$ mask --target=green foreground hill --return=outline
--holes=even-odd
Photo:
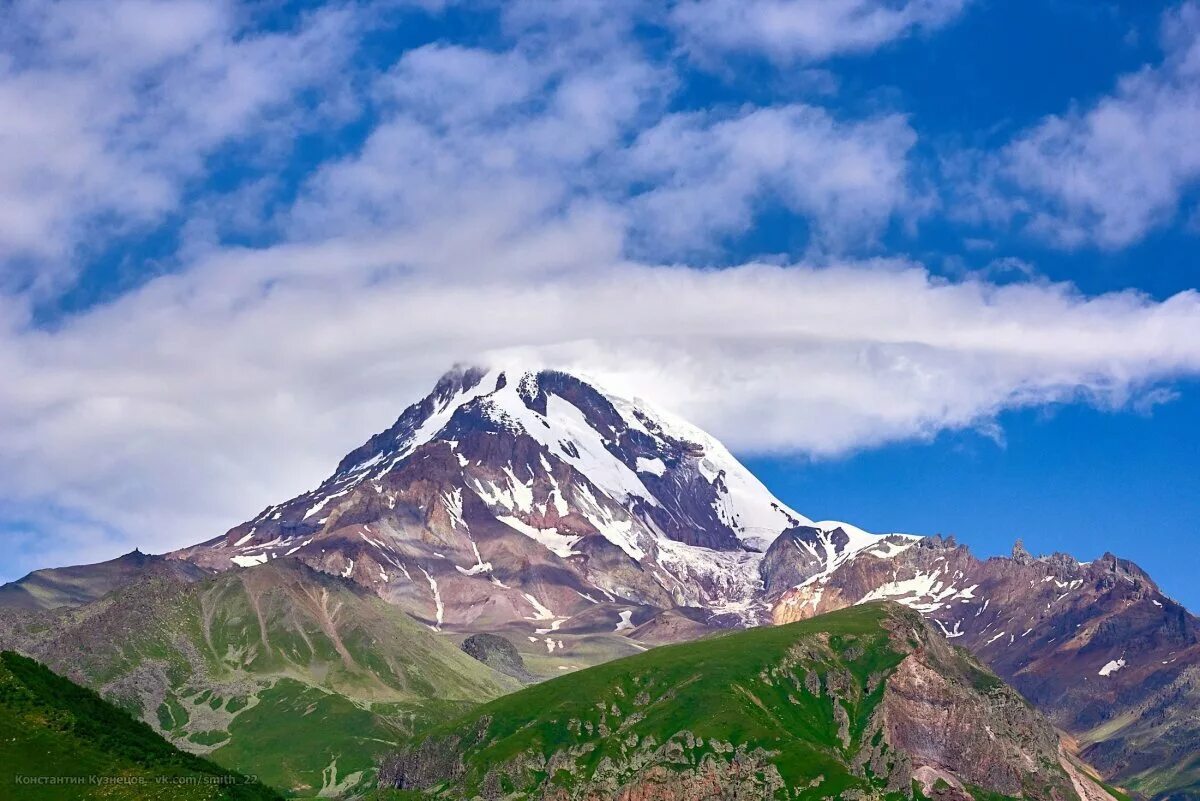
[[[30,654],[152,725],[175,744],[297,796],[342,795],[373,782],[376,758],[416,731],[519,687],[516,681],[484,666],[386,602],[340,578],[318,573],[289,559],[190,582],[157,576],[125,586],[86,606],[49,612],[11,612],[0,621],[0,646]]]
[[[94,692],[61,677],[35,661],[8,651],[0,653],[0,788],[0,798],[58,801],[73,799],[117,798],[132,801],[278,801],[280,795],[262,784],[175,748],[147,725],[105,701]]]
[[[459,719],[425,732],[386,760],[380,772],[381,784],[397,797],[543,799],[566,801],[617,799],[696,801],[703,799],[895,799],[921,797],[944,799],[1101,799],[1111,797],[1063,754],[1056,732],[1039,713],[970,656],[930,631],[917,612],[891,604],[871,604],[784,626],[755,629],[657,649],[542,683],[476,708]]]

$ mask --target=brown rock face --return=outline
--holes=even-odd
[[[918,658],[908,657],[888,680],[888,693],[885,702],[887,741],[908,754],[915,766],[947,771],[952,765],[954,774],[960,781],[1012,796],[1022,796],[1028,773],[1020,768],[1041,762],[1045,769],[1057,764],[1058,759],[1048,760],[1048,756],[1056,753],[1058,737],[1048,722],[1031,715],[1028,707],[1013,694],[979,695],[948,679]],[[1063,799],[1072,797],[1063,785],[1046,788],[1050,798]]]

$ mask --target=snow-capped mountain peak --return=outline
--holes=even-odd
[[[568,373],[550,370],[460,367],[445,374],[426,397],[406,409],[393,425],[347,455],[333,474],[315,490],[270,508],[218,539],[177,554],[213,567],[245,566],[293,554],[318,568],[367,584],[437,627],[486,619],[566,620],[590,604],[631,604],[658,608],[691,607],[753,623],[763,606],[764,555],[784,532],[823,531],[808,547],[819,550],[822,569],[829,569],[880,539],[846,524],[816,524],[779,501],[719,441],[691,424],[641,401],[616,395]]]
[[[431,394],[405,412],[391,429],[348,456],[327,484],[338,485],[378,479],[418,449],[435,440],[457,442],[455,436],[479,431],[529,437],[545,449],[548,458],[562,460],[584,475],[604,495],[629,505],[671,506],[658,498],[676,477],[667,475],[684,463],[694,466],[700,477],[714,488],[714,513],[740,543],[762,550],[784,529],[810,522],[780,502],[716,440],[701,430],[644,403],[616,396],[565,373],[545,370],[458,368],[443,376]]]

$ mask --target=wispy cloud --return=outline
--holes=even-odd
[[[922,203],[910,187],[907,155],[917,136],[903,116],[894,114],[842,123],[822,109],[802,104],[746,110],[730,118],[705,112],[671,115],[640,134],[626,157],[630,176],[648,188],[632,200],[642,238],[660,246],[693,247],[712,244],[722,236],[751,228],[758,210],[768,201],[777,202],[810,222],[818,243],[842,244],[849,238],[870,239],[896,215],[916,212]]]
[[[286,136],[303,124],[296,93],[328,79],[346,54],[351,18],[343,8],[329,7],[304,16],[292,29],[270,32],[249,27],[241,9],[228,3],[121,0],[38,2],[19,0],[6,6],[0,40],[5,55],[0,64],[0,251],[8,255],[0,265],[5,284],[56,288],[71,277],[76,251],[124,231],[154,223],[176,207],[187,181],[205,171],[205,158],[226,143],[263,133],[272,124],[281,124]]]
[[[1015,221],[1033,235],[1061,247],[1093,246],[1110,249],[1128,246],[1177,217],[1182,199],[1200,183],[1200,72],[1200,4],[1189,2],[1164,14],[1162,38],[1165,55],[1161,63],[1120,77],[1113,92],[1092,103],[1046,118],[1013,138],[999,153],[980,155],[984,180],[974,187],[969,209],[986,220]]]
[[[684,0],[673,8],[670,17],[689,52],[702,63],[713,60],[714,56],[732,51],[762,54],[776,61],[786,63],[823,60],[837,55],[867,52],[919,30],[934,30],[947,24],[957,17],[968,4],[968,0],[901,0],[897,2],[882,0]]]

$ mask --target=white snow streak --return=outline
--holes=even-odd
[[[443,622],[444,612],[444,607],[437,582],[429,572],[423,567],[418,568],[425,574],[431,590],[435,604],[436,612],[436,623],[435,630],[440,630]]]

